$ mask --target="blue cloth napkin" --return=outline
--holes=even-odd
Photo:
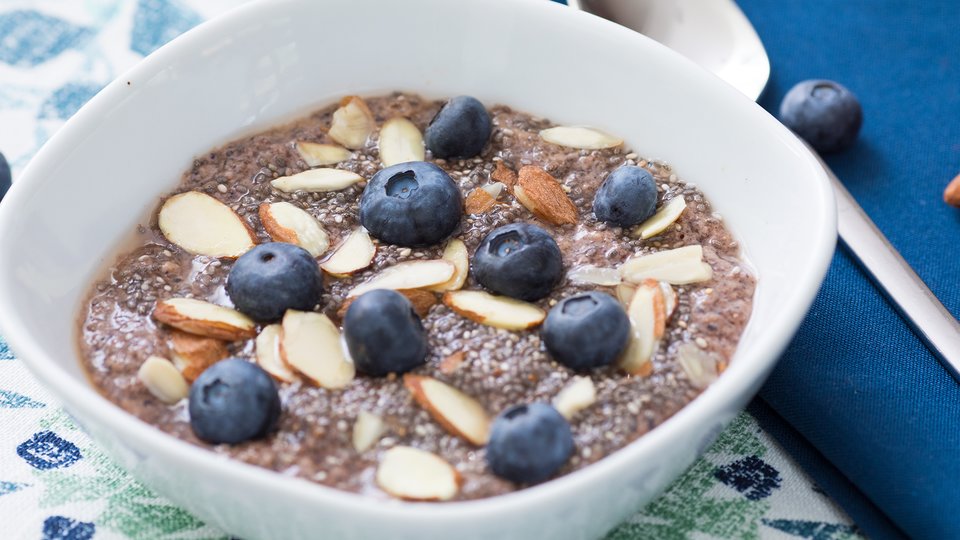
[[[825,490],[847,510],[862,529],[872,538],[960,538],[960,386],[914,335],[841,246],[809,316],[759,396],[772,408],[768,426],[781,418],[793,427],[781,439]],[[827,157],[827,161],[868,213],[955,317],[960,313],[960,211],[942,203],[943,188],[960,170],[960,3],[955,0],[845,0],[737,0],[765,43],[772,66],[772,77],[761,104],[775,114],[783,96],[795,82],[813,77],[837,80],[860,97],[865,119],[859,140],[851,150]]]

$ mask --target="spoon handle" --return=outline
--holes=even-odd
[[[837,201],[839,236],[848,249],[913,330],[956,380],[960,381],[960,324],[943,305],[871,220],[838,178],[814,151],[834,186]]]

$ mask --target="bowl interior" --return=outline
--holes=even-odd
[[[833,201],[822,173],[792,135],[752,102],[685,59],[628,30],[541,0],[406,0],[398,3],[369,0],[282,0],[249,5],[230,16],[206,24],[161,50],[96,96],[42,149],[0,207],[0,327],[15,349],[64,401],[112,416],[111,406],[90,391],[77,361],[75,344],[78,309],[95,274],[112,261],[118,245],[176,183],[195,155],[238,136],[274,125],[353,93],[370,95],[399,89],[436,97],[471,93],[488,104],[501,103],[566,124],[590,124],[622,136],[641,156],[670,163],[681,177],[700,186],[740,240],[759,277],[753,316],[728,373],[682,414],[709,414],[709,408],[740,399],[758,384],[796,328],[824,274],[835,237]]]

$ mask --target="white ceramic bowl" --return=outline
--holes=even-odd
[[[322,0],[281,0],[252,4],[202,26],[162,48],[96,96],[36,155],[0,208],[0,329],[15,351],[93,437],[131,473],[208,522],[245,538],[458,538],[593,538],[603,533],[653,498],[693,460],[755,393],[798,326],[824,276],[835,241],[835,205],[823,172],[797,140],[759,107],[684,58],[631,31],[544,0]],[[432,504],[379,501],[323,487],[227,459],[166,435],[117,408],[92,389],[79,367],[76,349],[77,313],[91,282],[161,194],[173,188],[193,156],[237,136],[265,128],[351,93],[374,94],[399,89],[437,97],[467,93],[566,123],[595,125],[622,136],[643,155],[671,163],[681,176],[700,185],[739,238],[759,277],[753,316],[730,367],[717,382],[675,416],[630,446],[578,472],[514,494],[472,502]]]

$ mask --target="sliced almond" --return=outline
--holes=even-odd
[[[187,397],[189,391],[189,387],[183,376],[169,360],[156,356],[150,356],[140,367],[138,371],[138,378],[151,394],[164,403],[172,405]]]
[[[648,356],[645,345],[634,337],[631,340],[618,365],[622,370],[631,375],[644,377],[652,373],[652,356]]]
[[[281,358],[291,367],[319,386],[329,389],[339,389],[345,387],[353,380],[355,373],[354,365],[348,361],[341,346],[339,329],[324,315],[319,313],[288,310],[282,320]]]
[[[299,191],[310,192],[328,192],[342,190],[355,184],[363,179],[360,175],[348,170],[329,168],[317,168],[308,170],[289,176],[280,177],[271,181],[271,185],[278,190],[288,193]]]
[[[640,256],[630,257],[619,269],[624,279],[635,283],[639,283],[647,279],[653,279],[677,285],[709,281],[712,277],[712,269],[709,264],[702,261],[703,256],[702,245],[691,245]]]
[[[328,133],[333,139],[349,149],[361,149],[376,126],[374,116],[364,101],[359,96],[347,96],[341,100],[340,107],[333,113],[331,126]]]
[[[266,232],[276,241],[294,244],[304,249],[314,257],[318,257],[327,251],[329,244],[329,239],[327,233],[316,219],[304,210],[288,202],[277,202],[268,204],[262,204],[259,208],[259,216]]]
[[[629,258],[621,265],[620,271],[623,276],[652,267],[702,260],[703,254],[702,245],[696,244],[673,249],[665,250],[643,255],[636,255]]]
[[[361,227],[353,231],[320,266],[326,272],[337,277],[345,277],[367,267],[372,263],[376,253],[376,247],[366,230]]]
[[[703,350],[693,343],[683,343],[677,349],[677,357],[680,364],[692,384],[699,388],[703,388],[707,386],[718,378],[719,372],[716,358],[712,353]]]
[[[434,286],[448,282],[454,275],[456,271],[455,265],[449,261],[440,259],[420,261],[408,261],[386,268],[365,282],[356,286],[347,293],[348,297],[358,296],[371,290],[380,289],[392,289],[397,290],[416,289]]]
[[[442,501],[451,499],[457,494],[462,480],[458,472],[446,461],[432,453],[406,446],[397,446],[384,452],[377,470],[375,479],[380,488],[392,496],[407,500],[428,501]]]
[[[588,407],[596,402],[596,388],[593,382],[589,377],[577,376],[572,379],[557,395],[553,401],[554,406],[563,416],[569,420],[580,411]]]
[[[171,360],[188,382],[192,382],[208,367],[216,362],[230,355],[225,342],[221,340],[197,335],[174,329],[170,333]]]
[[[378,144],[381,163],[385,168],[395,164],[413,161],[423,161],[425,157],[424,141],[421,132],[410,120],[402,117],[397,117],[387,120],[381,127]]]
[[[403,295],[411,302],[413,310],[418,316],[422,318],[426,317],[431,307],[439,303],[436,295],[428,290],[416,289],[408,289],[404,290],[395,291]],[[341,320],[344,318],[349,307],[358,297],[348,297],[337,311],[337,315]]]
[[[357,452],[364,452],[373,446],[382,436],[386,432],[387,426],[381,417],[366,411],[361,411],[358,415],[353,427],[352,436],[352,442],[354,447]]]
[[[665,282],[659,282],[664,299],[665,311],[665,319],[669,320],[675,311],[678,304],[678,296],[676,292],[670,284]]]
[[[654,369],[653,362],[651,361],[647,361],[639,366],[636,370],[630,372],[631,375],[641,377],[648,377],[653,373]]]
[[[637,272],[627,275],[625,278],[631,281],[636,281],[640,279],[652,278],[672,284],[679,285],[695,283],[699,283],[711,280],[713,276],[712,267],[708,264],[702,261],[673,265],[667,265],[641,273]]]
[[[547,142],[567,147],[581,149],[602,149],[615,147],[623,144],[623,140],[591,127],[579,126],[559,126],[539,131],[540,137]]]
[[[195,191],[191,191],[172,196],[165,201],[158,214],[158,225],[165,238],[192,254],[233,258],[238,257],[253,247],[256,242],[255,236],[243,220],[230,208],[211,196]]]
[[[716,364],[716,368],[718,376],[725,372],[728,367],[728,362],[723,360],[717,360]]]
[[[654,280],[647,280],[642,287],[653,289],[654,336],[656,340],[662,339],[665,334],[666,322],[666,303],[660,283]]]
[[[488,194],[495,200],[499,198],[500,195],[506,187],[504,183],[500,182],[494,182],[480,187],[484,191]]]
[[[439,303],[436,295],[428,290],[414,289],[396,291],[405,296],[411,303],[415,312],[421,318],[426,317],[431,307]]]
[[[301,141],[297,141],[295,146],[298,153],[307,165],[311,168],[325,166],[334,165],[347,160],[353,155],[350,151],[338,145],[316,143]]]
[[[493,295],[483,291],[467,290],[446,292],[443,298],[443,303],[460,315],[479,323],[486,325],[509,330],[527,330],[540,325],[546,316],[546,312],[533,304],[507,297]]]
[[[619,367],[630,374],[638,375],[649,367],[645,365],[650,362],[658,344],[658,320],[663,320],[663,315],[659,310],[663,309],[662,291],[655,281],[651,287],[650,282],[640,285],[634,294],[627,312],[631,325],[631,339],[627,349],[619,363]]]
[[[577,210],[558,181],[552,176],[541,168],[533,166],[525,166],[520,169],[517,182],[513,189],[513,193],[521,203],[537,217],[554,225],[569,224],[576,224],[578,217]]]
[[[262,329],[255,342],[257,364],[276,379],[282,382],[290,383],[296,380],[297,376],[281,357],[280,346],[282,339],[282,326],[278,324],[271,324]]]
[[[628,308],[631,302],[636,289],[636,284],[628,282],[624,282],[616,287],[617,298],[625,308]]]
[[[676,196],[661,207],[656,213],[634,229],[633,235],[638,236],[643,239],[647,239],[657,235],[665,230],[679,218],[686,208],[686,204],[683,196]]]
[[[496,182],[501,183],[508,189],[512,189],[517,182],[517,173],[512,170],[501,161],[497,161],[495,165],[495,169],[491,174],[491,179]]]
[[[471,215],[482,214],[487,212],[496,206],[497,202],[495,198],[490,195],[487,191],[481,188],[475,188],[466,196],[464,203],[466,213]]]
[[[604,286],[616,286],[621,284],[621,277],[619,271],[614,268],[605,268],[592,265],[582,265],[574,268],[568,272],[568,278],[571,282],[593,284]]]
[[[943,194],[943,199],[945,203],[955,207],[960,207],[960,174],[958,174],[946,187]]]
[[[450,375],[454,373],[466,362],[467,356],[466,351],[458,351],[444,358],[439,364],[438,368],[440,372],[446,375]]]
[[[486,444],[489,434],[491,421],[487,413],[478,401],[455,388],[432,378],[408,373],[404,377],[404,385],[411,393],[415,401],[429,412],[438,423],[451,433],[479,446]]]
[[[429,287],[429,290],[440,292],[455,290],[459,290],[466,281],[469,271],[469,258],[467,249],[463,241],[456,239],[452,239],[447,244],[441,256],[442,259],[450,262],[454,265],[455,269],[454,275],[446,282],[437,286]]]
[[[254,321],[238,311],[196,299],[184,298],[171,298],[157,303],[152,316],[158,321],[169,325],[189,333],[229,341],[233,341],[252,338],[256,335]]]

